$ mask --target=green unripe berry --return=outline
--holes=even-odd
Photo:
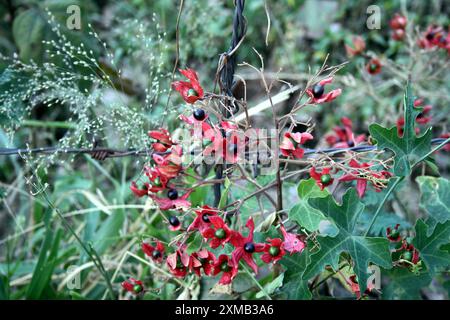
[[[230,265],[229,267],[228,262],[224,261],[226,262],[222,263],[220,267],[221,271],[226,272],[230,271]]]
[[[198,96],[198,92],[195,90],[191,88],[192,89],[189,89],[187,94],[189,97],[194,96]]]
[[[153,182],[155,186],[160,187],[161,186],[161,182],[159,177],[157,177]]]
[[[326,174],[322,175],[320,179],[322,184],[327,185],[331,183],[332,179],[330,174]]]
[[[390,238],[395,239],[397,239],[399,236],[400,235],[398,230],[394,230],[390,233],[389,237],[390,235]]]
[[[411,261],[413,256],[413,254],[409,251],[407,251],[402,254],[402,259],[407,261]]]
[[[278,256],[279,252],[280,254],[280,249],[278,247],[274,246],[273,246],[269,248],[269,254],[273,257]]]
[[[370,66],[370,70],[371,72],[375,72],[377,70],[378,66],[376,64],[372,63]]]
[[[226,235],[226,233],[224,229],[222,228],[221,228],[215,231],[215,237],[219,239],[224,239]]]

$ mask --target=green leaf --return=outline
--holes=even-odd
[[[450,220],[450,181],[444,178],[438,178],[426,176],[421,176],[416,179],[420,187],[421,193],[420,207],[428,213],[431,219],[427,219],[427,223],[430,227],[428,232],[432,233],[437,223],[444,223]]]
[[[301,254],[285,255],[281,261],[280,259],[280,264],[284,266],[286,270],[284,274],[284,284],[281,291],[287,295],[287,299],[294,300],[308,300],[312,298],[311,292],[309,291],[308,284],[307,280],[303,279],[303,275],[307,265],[309,261],[309,254],[306,248]]]
[[[280,275],[266,285],[264,287],[265,292],[261,291],[258,292],[255,297],[258,299],[264,298],[266,295],[267,294],[271,295],[272,294],[276,291],[275,290],[281,287],[283,283],[284,275],[285,274],[280,274]]]
[[[225,188],[221,196],[218,206],[219,209],[221,209],[225,207],[228,199],[228,195],[230,190],[231,184],[230,180],[226,176],[224,183]]]
[[[201,234],[199,233],[195,233],[189,237],[187,248],[186,250],[188,254],[192,254],[192,253],[197,251],[201,249],[203,239]]]
[[[450,253],[439,248],[443,245],[450,243],[450,220],[443,224],[437,224],[432,233],[428,237],[428,226],[420,218],[416,223],[415,230],[416,234],[412,243],[419,252],[421,257],[432,274],[441,267],[445,268],[450,266]]]
[[[399,138],[397,131],[397,127],[395,126],[389,129],[376,124],[369,125],[369,130],[370,134],[377,142],[378,147],[382,149],[385,148],[392,150],[395,154],[395,161],[393,173],[397,176],[408,176],[411,172],[411,168],[417,161],[430,152],[431,148],[431,130],[429,129],[421,136],[417,138],[415,131],[415,120],[422,111],[423,108],[414,107],[414,97],[413,97],[410,83],[408,83],[404,99],[404,115],[405,123],[403,136]]]
[[[386,238],[370,237],[364,237],[357,234],[356,224],[359,217],[364,208],[357,195],[355,189],[352,188],[347,191],[342,200],[342,205],[338,205],[330,194],[325,198],[314,198],[309,200],[309,204],[313,207],[321,211],[327,218],[331,218],[334,222],[339,230],[337,236],[333,238],[327,237],[319,238],[320,250],[311,255],[311,261],[308,265],[304,275],[304,279],[310,279],[323,270],[325,266],[330,265],[334,270],[338,270],[339,257],[341,253],[346,252],[352,257],[354,265],[353,268],[358,278],[362,292],[365,291],[369,275],[368,270],[369,263],[373,263],[387,269],[391,269],[392,265],[389,249],[389,242]]]
[[[8,300],[9,298],[9,280],[7,276],[5,275],[0,274],[0,300]]]
[[[88,299],[79,293],[74,291],[70,291],[70,293],[69,293],[73,301],[74,300],[86,300]]]
[[[95,250],[100,256],[106,251],[108,247],[116,242],[125,219],[125,214],[122,209],[118,211],[110,215],[106,220],[102,222],[101,227],[97,231],[93,239],[92,243]]]
[[[46,20],[44,19],[42,11],[36,8],[31,8],[21,13],[14,19],[13,28],[13,37],[19,49],[21,59],[26,60],[34,59],[38,61],[43,50],[42,40],[44,39],[46,27]]]
[[[42,244],[38,261],[33,272],[32,278],[27,290],[26,295],[27,299],[39,299],[43,298],[43,292],[49,285],[51,281],[51,276],[53,273],[57,260],[57,255],[61,238],[63,234],[62,230],[58,230],[56,233],[52,230],[49,227],[46,232],[46,236]]]
[[[385,286],[382,291],[382,298],[386,300],[417,300],[421,298],[420,291],[423,288],[428,286],[431,281],[431,276],[427,273],[422,273],[417,275],[406,268],[395,268],[386,272],[386,274],[389,278],[389,280]]]
[[[311,232],[319,230],[321,222],[326,222],[327,220],[325,216],[318,210],[311,207],[308,203],[308,199],[319,198],[323,198],[330,194],[328,192],[326,189],[322,191],[316,183],[314,179],[310,178],[310,179],[301,181],[298,186],[298,194],[300,199],[298,203],[290,210],[289,214],[289,218],[297,223],[306,229]]]

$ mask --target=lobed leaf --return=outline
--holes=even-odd
[[[420,207],[426,211],[429,215],[427,222],[429,226],[428,232],[431,234],[438,223],[444,223],[450,220],[450,181],[444,178],[438,178],[426,176],[421,176],[416,179],[419,185],[421,192]]]
[[[411,83],[408,83],[404,98],[404,118],[405,120],[403,137],[399,137],[397,131],[397,127],[385,128],[376,123],[369,126],[369,130],[370,134],[377,142],[378,147],[382,149],[389,149],[395,153],[395,162],[393,171],[396,176],[406,176],[410,175],[412,166],[420,159],[431,151],[431,130],[429,129],[420,137],[417,136],[415,130],[415,121],[418,115],[422,112],[422,108],[414,107],[414,98],[412,95]]]
[[[319,238],[320,250],[311,255],[311,261],[308,265],[303,276],[304,279],[310,279],[323,270],[329,264],[334,270],[338,269],[339,258],[341,254],[345,252],[349,254],[353,261],[353,268],[360,284],[361,292],[365,291],[369,274],[367,269],[370,263],[378,265],[386,269],[390,269],[392,265],[389,249],[389,243],[387,239],[376,237],[364,237],[357,234],[356,225],[358,219],[364,208],[357,195],[355,189],[352,188],[347,191],[342,200],[342,204],[338,205],[330,194],[324,198],[314,198],[309,200],[309,204],[323,213],[325,217],[332,219],[340,232],[333,238],[327,237]]]
[[[425,263],[431,274],[435,273],[440,268],[446,268],[450,266],[450,253],[440,248],[442,245],[450,243],[450,220],[442,224],[437,224],[432,233],[428,236],[428,230],[429,228],[422,219],[419,219],[416,224],[415,229],[416,235],[412,242],[412,243],[419,252],[421,258]]]

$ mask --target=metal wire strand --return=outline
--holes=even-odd
[[[131,156],[142,157],[147,157],[153,154],[165,155],[169,152],[155,152],[151,149],[131,149],[125,150],[106,148],[69,148],[47,147],[40,148],[0,148],[0,156],[7,156],[33,154],[53,154],[57,153],[62,154],[89,154],[99,160],[104,160],[108,158],[115,158]],[[323,153],[328,154],[335,154],[349,151],[354,152],[366,152],[379,150],[376,145],[360,145],[350,148],[335,148],[313,149],[305,149],[305,156]],[[435,138],[431,140],[431,145],[438,145],[444,142],[447,139],[441,138]]]

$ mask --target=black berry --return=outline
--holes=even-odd
[[[193,111],[193,115],[195,119],[199,121],[203,121],[205,119],[206,115],[205,111],[202,109],[196,109]]]
[[[210,221],[209,216],[207,214],[203,214],[205,215],[202,215],[202,218],[203,222],[209,223]]]
[[[169,216],[169,221],[170,225],[173,225],[171,226],[176,227],[180,225],[180,223],[179,219],[175,216],[171,216],[170,218]]]
[[[152,257],[155,259],[157,259],[161,257],[162,256],[160,251],[158,250],[154,250],[152,254]]]
[[[178,197],[178,193],[176,189],[170,189],[167,194],[167,197],[171,200],[176,200]]]
[[[255,245],[253,243],[249,242],[250,243],[246,243],[244,246],[244,251],[246,251],[248,253],[253,253],[255,250]]]
[[[317,84],[313,87],[312,91],[313,95],[315,98],[319,98],[323,95],[324,91],[324,86],[319,84]]]

